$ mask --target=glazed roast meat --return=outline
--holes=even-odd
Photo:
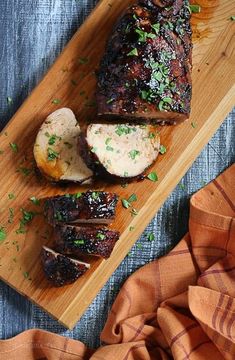
[[[98,72],[98,87],[97,92],[98,114],[108,119],[122,119],[127,122],[141,122],[149,120],[154,120],[159,123],[176,123],[187,119],[190,113],[191,91],[191,65],[192,49],[189,5],[188,0],[139,0],[136,4],[128,8],[117,24],[108,42],[107,47]]]
[[[84,255],[93,255],[102,257],[106,259],[109,258],[118,239],[120,235],[119,232],[103,228],[89,227],[83,227],[67,225],[59,225],[55,227],[54,234],[55,244],[56,248],[60,253],[70,255],[77,256]]]
[[[80,141],[80,153],[84,160],[94,173],[113,180],[116,178],[118,180],[123,179],[126,181],[139,177],[147,168],[151,166],[158,156],[160,144],[159,130],[157,126],[147,125],[113,124],[90,124],[87,128],[86,132],[81,134]]]
[[[55,286],[59,287],[64,285],[73,283],[90,268],[89,264],[76,260],[56,252],[53,250],[45,246],[43,246],[41,255],[41,259],[43,267],[44,272],[47,279]]]
[[[111,193],[99,191],[87,191],[86,193],[81,193],[61,195],[49,198],[45,201],[44,212],[46,218],[49,224],[54,225],[62,223],[94,223],[107,224],[111,223],[115,216],[115,211],[118,199],[117,195]]]

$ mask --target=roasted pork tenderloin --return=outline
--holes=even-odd
[[[105,259],[109,258],[117,241],[118,241],[120,235],[119,232],[111,230],[105,228],[87,227],[83,227],[67,225],[57,225],[54,230],[55,247],[57,251],[63,254],[76,256],[87,255],[93,255],[105,258]]]
[[[90,264],[85,263],[69,257],[61,254],[45,246],[43,246],[41,254],[41,259],[44,272],[46,277],[54,286],[58,287],[73,283],[81,276],[90,268]]]
[[[156,159],[158,155],[160,147],[160,139],[157,126],[145,125],[115,124],[90,124],[84,133],[80,136],[79,145],[81,155],[86,162],[89,168],[97,175],[112,179],[124,179],[128,181],[140,176],[147,168],[151,166]]]
[[[174,124],[189,118],[192,87],[191,79],[192,48],[189,4],[188,0],[140,0],[135,4],[128,8],[116,25],[110,38],[98,72],[98,87],[97,92],[98,114],[109,120],[122,120],[128,122],[140,123],[153,120],[161,124]]]
[[[44,207],[44,214],[49,224],[54,225],[64,223],[81,223],[110,224],[114,220],[116,207],[118,200],[117,194],[99,191],[88,191],[84,193],[69,194],[56,196],[46,199]]]
[[[91,183],[93,174],[91,170],[86,165],[77,150],[77,140],[81,131],[74,114],[70,109],[66,108],[57,110],[48,116],[42,125],[37,135],[34,147],[34,155],[37,166],[43,175],[48,179],[54,182],[64,181],[63,182],[71,181],[79,183],[84,183],[86,184]]]

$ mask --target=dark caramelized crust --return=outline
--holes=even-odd
[[[67,254],[71,254],[74,256],[79,256],[83,254],[94,255],[99,256],[105,258],[109,258],[112,252],[116,242],[118,241],[120,235],[119,232],[106,229],[102,228],[81,227],[66,225],[59,225],[55,227],[54,236],[56,248],[60,253]]]
[[[53,285],[58,287],[73,283],[82,275],[86,272],[90,265],[68,257],[61,254],[55,252],[47,247],[42,248],[41,258],[44,272],[46,277]]]
[[[160,123],[175,123],[184,120],[189,117],[191,97],[191,52],[192,48],[189,5],[188,0],[140,0],[137,4],[130,7],[118,22],[108,43],[106,51],[101,63],[98,75],[98,89],[97,93],[98,113],[110,119],[121,118],[126,121],[140,122],[144,120],[155,120]]]
[[[44,213],[47,220],[51,225],[62,223],[70,223],[74,222],[79,223],[96,223],[107,224],[111,223],[115,216],[115,211],[118,199],[117,195],[111,193],[95,191],[88,191],[85,193],[69,194],[65,195],[57,196],[49,198],[45,201]]]

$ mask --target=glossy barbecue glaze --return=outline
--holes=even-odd
[[[45,202],[44,213],[47,220],[49,224],[53,225],[61,223],[96,223],[107,224],[111,223],[115,216],[115,210],[117,203],[118,199],[117,195],[112,193],[104,192],[87,191],[86,193],[82,193],[61,195],[49,198]]]
[[[61,253],[69,255],[78,256],[86,254],[100,256],[104,258],[108,258],[111,254],[116,242],[119,238],[119,232],[110,230],[104,228],[86,227],[82,227],[67,225],[56,225],[54,232],[54,236],[56,249]]]
[[[118,22],[108,43],[106,51],[101,63],[98,75],[98,85],[97,98],[99,115],[124,119],[128,121],[140,122],[144,120],[155,120],[160,123],[173,123],[187,119],[190,112],[191,90],[191,49],[192,51],[189,4],[187,0],[163,1],[156,0],[142,1],[130,7]]]
[[[73,259],[58,253],[49,248],[44,246],[41,253],[41,258],[44,272],[47,279],[55,286],[62,286],[68,284],[70,284],[74,282],[90,268],[90,265],[86,263]]]

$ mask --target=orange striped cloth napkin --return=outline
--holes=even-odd
[[[26,360],[59,360],[91,359],[96,360],[165,360],[169,359],[186,360],[208,360],[235,359],[235,163],[215,180],[191,197],[189,232],[181,241],[168,255],[141,268],[128,279],[121,290],[112,308],[106,324],[101,336],[102,341],[106,344],[97,350],[89,350],[80,342],[39,330],[30,330],[23,333],[10,340],[0,341],[0,360],[7,360],[21,359]]]

